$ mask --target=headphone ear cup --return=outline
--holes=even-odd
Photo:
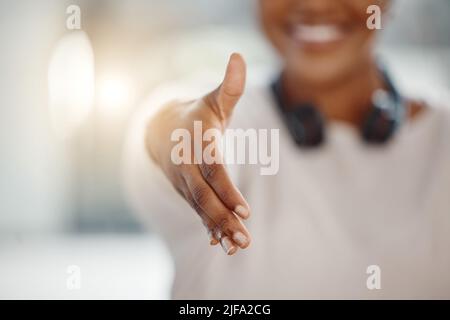
[[[302,105],[300,107],[294,108],[286,114],[286,120],[287,120],[289,129],[297,145],[304,147],[315,147],[320,145],[324,140],[324,122],[321,115],[313,105]]]
[[[397,123],[396,119],[392,117],[388,111],[374,106],[371,110],[363,123],[362,131],[362,136],[365,141],[369,143],[376,144],[382,144],[387,142],[393,135],[397,127]]]

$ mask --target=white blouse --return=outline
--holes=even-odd
[[[235,110],[231,124],[232,128],[280,129],[279,170],[276,175],[262,176],[258,165],[229,165],[229,172],[251,206],[253,216],[245,223],[252,235],[252,245],[245,250],[240,250],[233,256],[226,256],[220,248],[209,245],[205,229],[196,214],[176,192],[162,173],[152,162],[146,153],[144,143],[144,128],[152,111],[164,101],[176,97],[198,97],[212,88],[191,89],[170,87],[158,90],[146,103],[132,124],[125,151],[125,181],[131,203],[143,221],[159,232],[166,241],[174,258],[176,273],[172,291],[173,299],[219,299],[388,298],[450,298],[450,111],[443,108],[430,108],[405,124],[390,143],[379,148],[363,144],[356,129],[342,123],[330,123],[327,128],[327,142],[317,150],[309,151],[297,148],[279,115],[270,92],[266,87],[248,88]],[[375,275],[380,289],[369,285]],[[377,274],[371,272],[374,265]]]

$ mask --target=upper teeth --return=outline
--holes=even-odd
[[[337,26],[333,25],[297,25],[294,32],[294,36],[300,40],[304,41],[317,42],[325,42],[334,41],[338,39],[342,36],[342,32]]]

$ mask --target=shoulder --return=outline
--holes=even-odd
[[[429,126],[435,129],[440,131],[445,130],[450,130],[450,94],[445,92],[437,98],[422,100],[413,100],[409,103],[410,107],[409,113],[411,117],[410,121],[414,122],[415,121],[419,122],[421,121],[426,122],[425,119],[426,119]]]
[[[417,148],[422,144],[427,145],[427,150],[436,154],[436,155],[440,154],[446,157],[450,157],[450,100],[447,100],[448,95],[442,94],[442,99],[429,99],[420,101],[416,100],[409,103],[408,113],[410,116],[406,125],[406,130],[402,130],[406,135],[408,140],[413,141]]]

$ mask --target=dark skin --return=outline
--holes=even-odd
[[[306,101],[311,102],[319,108],[326,119],[345,122],[358,127],[367,113],[367,108],[370,104],[372,94],[376,89],[383,88],[384,84],[376,65],[373,53],[377,31],[367,28],[366,23],[368,16],[367,11],[368,5],[377,4],[382,9],[382,21],[385,23],[391,0],[284,0],[280,1],[260,0],[260,14],[262,28],[270,41],[282,57],[284,64],[283,83],[285,90],[285,98],[292,104]],[[337,29],[338,34],[326,41],[315,41],[296,36],[294,29],[302,25],[313,26],[325,25]],[[419,103],[409,100],[410,113],[413,117],[422,109]]]
[[[377,4],[385,13],[389,8],[390,0],[259,0],[261,27],[284,62],[282,79],[286,98],[290,103],[313,102],[328,121],[341,121],[358,128],[367,111],[374,90],[384,87],[373,56],[375,32],[366,28],[367,6]],[[246,249],[251,241],[250,233],[242,222],[250,216],[250,208],[245,199],[230,179],[224,166],[220,164],[187,164],[177,165],[172,162],[170,153],[176,143],[169,139],[174,129],[185,128],[192,131],[194,121],[201,120],[204,130],[215,128],[223,131],[231,119],[233,110],[245,89],[246,68],[244,60],[239,54],[232,54],[223,81],[217,89],[194,101],[185,102],[175,101],[166,105],[150,120],[147,131],[146,142],[149,155],[160,167],[180,195],[188,202],[198,215],[206,228],[212,245],[220,243],[226,254],[233,255],[239,248]],[[423,107],[418,103],[410,101],[408,105],[411,117],[417,114]]]

